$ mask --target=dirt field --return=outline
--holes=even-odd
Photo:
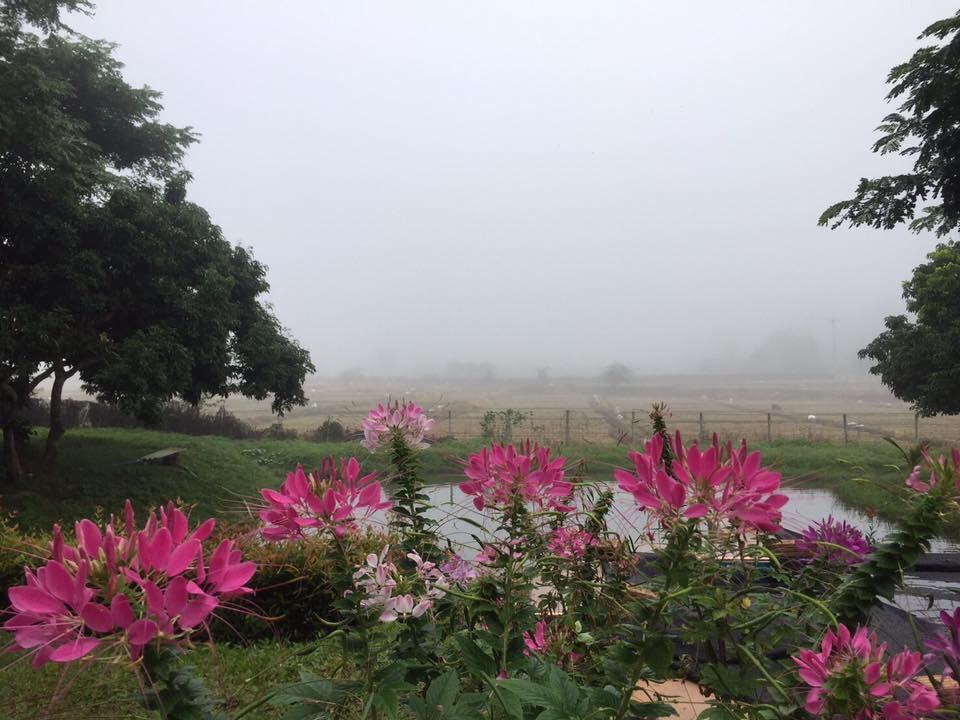
[[[493,410],[493,430],[498,436],[529,437],[548,442],[592,442],[605,444],[641,438],[648,432],[647,414],[653,402],[666,401],[672,413],[671,425],[688,436],[719,434],[723,438],[771,439],[792,438],[843,441],[855,442],[877,440],[885,436],[912,442],[915,431],[915,415],[872,378],[842,381],[822,380],[771,380],[736,377],[675,376],[671,377],[639,377],[629,384],[613,386],[589,379],[561,378],[543,382],[511,379],[472,382],[420,379],[393,379],[353,381],[311,380],[306,388],[310,402],[282,419],[283,426],[303,431],[318,427],[325,419],[336,419],[348,428],[357,428],[366,411],[378,402],[408,398],[423,406],[435,420],[434,435],[461,438],[482,437],[484,416]],[[919,436],[937,442],[960,443],[960,417],[919,418]],[[227,409],[256,426],[266,426],[278,421],[270,415],[268,404],[233,397],[226,402]],[[521,418],[505,423],[508,408],[521,413]]]

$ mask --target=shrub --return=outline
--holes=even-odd
[[[49,546],[50,538],[37,535],[28,535],[19,530],[12,517],[8,515],[0,515],[0,606],[4,607],[8,606],[7,589],[14,586],[23,584],[25,566],[33,569],[40,564],[43,551]]]
[[[299,542],[265,543],[252,533],[246,533],[240,543],[245,557],[257,563],[258,571],[249,584],[254,594],[238,602],[247,611],[239,615],[231,615],[229,622],[217,620],[211,624],[211,633],[214,639],[223,641],[254,640],[281,638],[292,641],[310,641],[329,632],[329,624],[339,619],[334,604],[337,598],[334,588],[334,578],[344,570],[331,540],[325,537],[312,537]],[[368,554],[378,552],[392,540],[388,535],[369,529],[364,533],[351,537],[345,543],[354,565],[361,565]],[[227,536],[237,537],[237,528],[224,530]]]
[[[342,423],[334,419],[328,418],[315,429],[304,434],[305,439],[314,442],[341,442],[347,440],[347,433],[346,429]]]

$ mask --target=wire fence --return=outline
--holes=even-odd
[[[722,440],[758,442],[792,439],[845,443],[872,442],[888,437],[904,442],[928,441],[934,444],[960,444],[960,417],[919,417],[910,412],[890,411],[802,413],[733,409],[675,412],[668,418],[669,429],[680,431],[684,437],[708,440],[715,434]],[[481,439],[507,442],[528,438],[546,444],[636,444],[650,435],[649,409],[623,409],[597,406],[588,408],[560,408],[556,407],[489,409],[440,409],[429,413],[434,420],[432,438]],[[330,413],[327,418],[338,422],[349,432],[358,429],[365,412]]]

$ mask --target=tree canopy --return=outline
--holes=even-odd
[[[244,394],[261,400],[272,395],[274,412],[282,413],[305,400],[301,384],[313,368],[308,353],[289,337],[262,298],[268,287],[265,268],[246,249],[232,246],[202,208],[186,200],[187,175],[181,164],[186,148],[197,138],[190,128],[179,128],[161,121],[160,93],[147,87],[134,88],[125,81],[112,44],[78,35],[61,23],[60,12],[90,7],[82,0],[2,0],[0,7],[0,380],[6,400],[0,407],[0,422],[8,446],[15,412],[42,381],[52,377],[50,442],[59,437],[59,397],[65,380],[77,374],[89,390],[147,420],[155,418],[161,402],[177,397],[196,404],[206,395]]]
[[[929,230],[942,237],[954,230],[960,222],[960,33],[960,11],[955,16],[933,23],[918,36],[921,40],[935,38],[942,43],[920,48],[908,61],[893,68],[889,73],[888,82],[892,87],[887,96],[888,100],[902,100],[897,111],[886,116],[878,129],[882,136],[874,143],[873,150],[881,154],[898,154],[913,161],[912,172],[860,180],[853,198],[833,204],[820,217],[819,224],[837,227],[843,224],[891,229],[906,221],[914,232]]]
[[[904,283],[904,294],[908,311],[917,318],[912,321],[905,314],[885,318],[886,330],[859,353],[861,358],[871,358],[875,363],[871,370],[901,399],[911,403],[918,412],[925,415],[941,413],[954,414],[960,412],[960,247],[955,243],[940,244],[928,257],[928,262],[916,268],[912,279]]]
[[[890,100],[901,99],[898,111],[887,116],[878,129],[882,134],[873,147],[874,152],[900,155],[913,160],[912,172],[861,180],[853,198],[834,204],[823,213],[819,222],[835,228],[843,224],[889,229],[906,222],[913,232],[932,231],[940,238],[954,231],[960,222],[960,12],[925,29],[918,39],[935,39],[941,42],[918,49],[908,62],[892,68],[888,77]],[[898,398],[910,402],[920,414],[960,413],[960,247],[954,242],[939,244],[903,287],[908,314],[886,317],[885,330],[858,354],[875,362],[871,369]]]

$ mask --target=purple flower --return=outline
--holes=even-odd
[[[460,583],[468,582],[476,579],[478,575],[477,571],[471,563],[457,554],[452,554],[448,560],[440,565],[440,570],[446,577],[449,581]]]
[[[870,544],[859,530],[845,521],[838,522],[831,516],[809,527],[802,533],[802,537],[797,543],[797,547],[809,553],[813,559],[836,565],[850,565],[860,563],[871,551]]]

